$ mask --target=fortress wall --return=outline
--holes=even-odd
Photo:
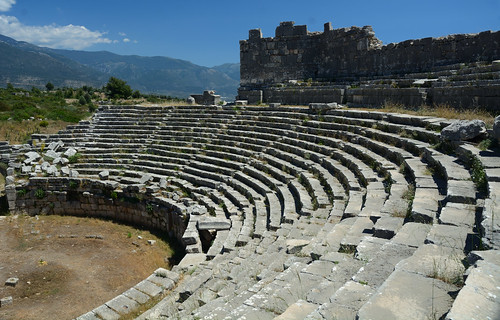
[[[253,87],[293,80],[314,79],[331,81],[341,79],[356,79],[364,77],[432,71],[436,67],[453,64],[500,59],[500,31],[487,31],[476,34],[461,34],[438,38],[427,38],[415,40],[409,40],[395,44],[382,45],[370,26],[345,28],[332,30],[330,23],[325,24],[324,32],[308,32],[306,26],[295,26],[293,22],[282,22],[276,29],[275,37],[263,38],[260,29],[250,30],[249,39],[240,41],[241,87]]]

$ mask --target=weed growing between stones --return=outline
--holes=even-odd
[[[471,176],[472,181],[475,183],[476,187],[480,193],[482,193],[486,195],[488,192],[488,184],[487,177],[481,162],[477,157],[473,156],[472,155],[469,159],[469,164],[470,168],[469,169]]]
[[[27,190],[25,189],[20,189],[17,191],[17,195],[20,197],[24,197],[27,193]]]
[[[76,154],[68,158],[70,164],[72,164],[77,163],[80,159],[82,155],[80,153],[76,153]]]
[[[34,193],[35,197],[39,199],[43,199],[45,196],[45,191],[42,189],[40,188],[34,191],[36,192]]]
[[[403,193],[402,198],[408,201],[408,208],[406,214],[406,218],[410,217],[411,215],[412,206],[415,195],[415,185],[411,184],[409,184],[408,187],[408,189]]]

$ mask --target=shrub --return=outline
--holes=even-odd
[[[45,128],[48,127],[49,123],[47,120],[42,120],[39,124],[40,126]]]
[[[34,196],[35,194],[35,197],[39,199],[43,199],[45,196],[45,191],[42,189],[40,188],[36,190]]]
[[[68,158],[70,164],[77,163],[81,157],[81,154],[80,153],[76,153],[76,154]]]

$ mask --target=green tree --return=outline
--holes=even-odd
[[[141,94],[139,90],[135,90],[132,95],[133,98],[136,99],[140,98],[141,96]]]
[[[89,93],[85,93],[85,95],[83,96],[87,104],[89,104],[93,101],[91,101],[91,97]]]
[[[84,97],[85,96],[80,96],[79,100],[79,104],[81,105],[85,105],[87,103]]]
[[[49,92],[52,91],[54,89],[54,85],[50,82],[48,82],[45,86],[48,92],[49,90]]]
[[[64,93],[64,97],[67,99],[69,99],[73,98],[74,91],[73,88],[67,88]]]
[[[125,99],[131,96],[132,95],[132,91],[131,86],[127,85],[125,81],[114,77],[111,77],[105,87],[105,90],[108,97],[112,99],[118,98],[118,99],[122,98]]]
[[[41,91],[37,88],[33,86],[31,90],[31,93],[34,95],[39,96],[41,95]]]

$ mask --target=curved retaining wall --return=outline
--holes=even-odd
[[[150,193],[137,187],[131,186],[121,189],[117,189],[118,183],[116,182],[74,178],[44,177],[32,177],[26,185],[16,187],[16,211],[25,212],[30,215],[43,214],[52,214],[96,217],[110,219],[148,228],[168,232],[170,236],[174,237],[180,240],[186,228],[186,222],[181,208],[166,199],[155,197]]]

